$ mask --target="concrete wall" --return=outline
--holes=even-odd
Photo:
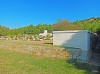
[[[86,30],[75,30],[73,31],[53,31],[53,45],[57,45],[67,47],[81,48],[82,50],[82,55],[80,56],[81,60],[87,61],[88,59],[88,55],[89,57],[88,52],[90,48],[90,32]]]

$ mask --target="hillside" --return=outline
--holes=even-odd
[[[73,22],[74,24],[81,25],[84,30],[89,30],[93,32],[95,32],[100,29],[100,17],[94,18],[95,17],[91,18],[79,21]]]
[[[28,34],[38,34],[44,31],[44,30],[48,30],[49,33],[53,31],[54,30],[89,30],[93,32],[95,32],[100,29],[100,17],[96,17],[96,19],[94,16],[93,18],[85,19],[86,20],[81,20],[73,22],[71,22],[65,19],[63,20],[58,20],[56,23],[52,24],[39,24],[35,26],[33,25],[32,24],[27,26],[18,28],[12,29],[9,28],[4,26],[0,26],[0,35],[2,36],[6,36],[11,35],[9,36],[13,35]]]
[[[53,25],[53,30],[59,31],[60,30],[88,30],[94,32],[96,32],[99,28],[100,30],[100,18],[99,17],[97,18],[91,18],[83,20],[78,20],[74,22],[71,22],[65,19],[63,20],[59,20],[58,22]]]

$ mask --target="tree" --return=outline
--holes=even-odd
[[[53,30],[56,31],[60,31],[61,30],[62,31],[67,30],[72,23],[65,19],[63,20],[58,20],[57,23],[53,24]]]
[[[8,27],[2,26],[0,24],[0,35],[5,36],[9,34],[10,29]]]

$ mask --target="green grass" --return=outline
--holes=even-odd
[[[31,54],[24,53],[13,51],[2,49],[0,49],[0,74],[86,74],[90,73],[85,70],[77,68],[76,67],[75,65],[70,63],[66,62],[66,60],[62,59],[57,59],[47,58],[43,58],[30,55]]]

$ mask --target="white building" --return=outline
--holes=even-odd
[[[80,60],[85,61],[87,62],[90,57],[91,52],[90,54],[91,50],[90,49],[90,32],[87,30],[73,30],[71,31],[53,31],[53,45],[64,46],[62,47],[68,48],[66,47],[80,48],[82,51],[82,53],[80,57],[79,58]]]
[[[44,30],[44,33],[41,33],[38,35],[43,36],[47,36],[48,33],[47,30]]]

